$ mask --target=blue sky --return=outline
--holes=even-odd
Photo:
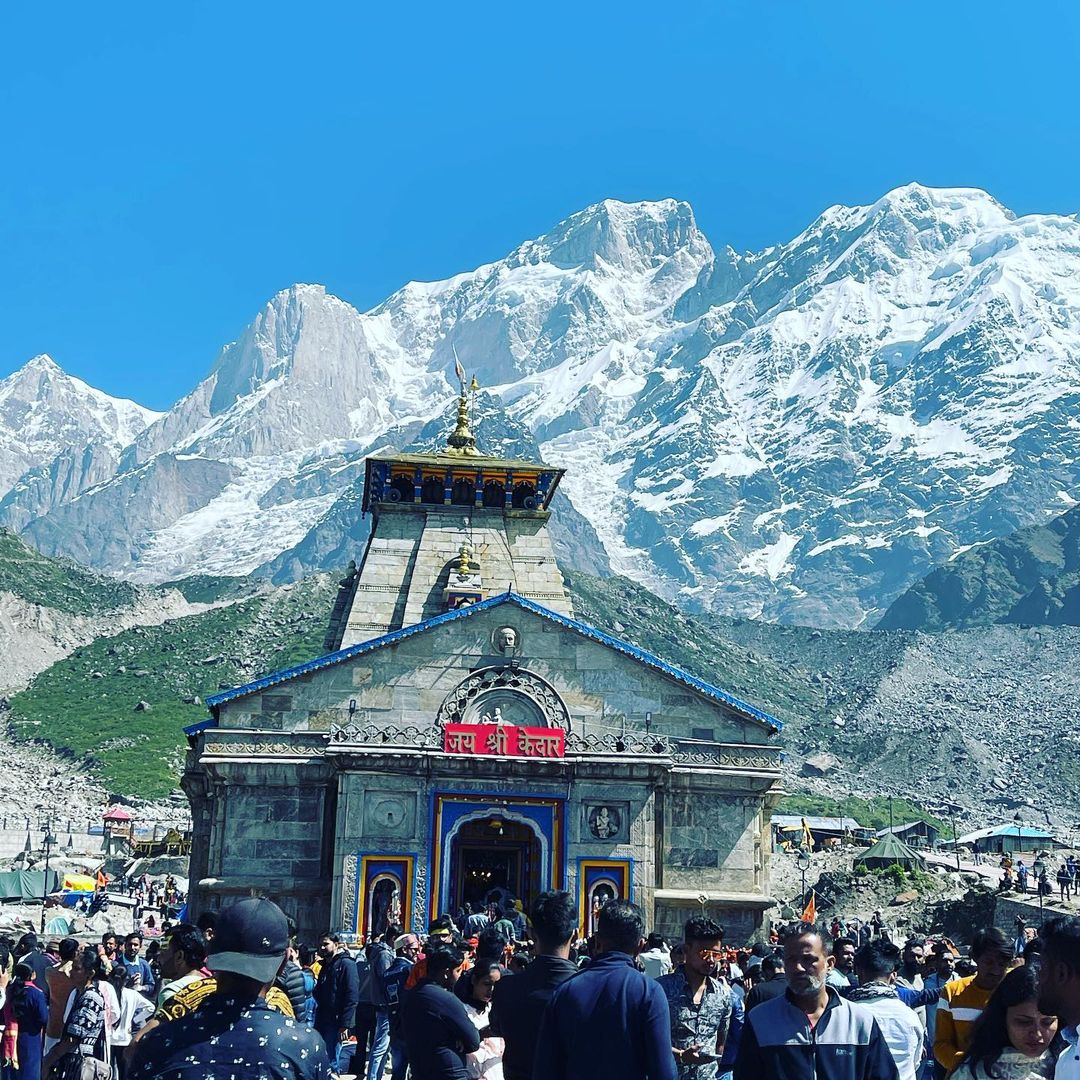
[[[0,23],[0,106],[5,117],[0,178],[0,376],[42,351],[90,383],[162,409],[191,388],[273,292],[296,281],[320,282],[363,310],[411,279],[438,279],[496,258],[567,215],[603,198],[686,198],[711,242],[752,249],[789,238],[832,202],[863,203],[906,181],[984,187],[1019,213],[1080,211],[1077,69],[1080,53],[1080,13],[1072,3],[773,0],[654,3],[549,0],[544,4],[192,3],[8,6]]]

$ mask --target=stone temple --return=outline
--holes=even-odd
[[[582,931],[589,932],[599,903],[613,895],[640,903],[654,928],[675,936],[688,916],[705,911],[725,925],[732,941],[751,937],[769,906],[770,814],[780,796],[779,721],[726,692],[576,617],[547,533],[550,507],[563,471],[541,463],[485,457],[469,431],[467,394],[462,389],[456,429],[441,453],[375,455],[367,460],[363,507],[372,527],[359,569],[350,568],[331,616],[325,655],[209,698],[210,718],[188,729],[190,747],[183,782],[193,809],[192,914],[247,895],[270,895],[296,920],[301,937],[312,941],[329,928],[364,936],[394,921],[421,933],[437,915],[503,898],[530,899],[545,888],[567,888],[578,898]]]

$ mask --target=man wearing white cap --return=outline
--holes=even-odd
[[[322,1039],[311,1029],[268,1008],[265,997],[284,963],[290,936],[285,914],[268,899],[254,898],[239,901],[220,912],[207,963],[217,979],[217,989],[194,1011],[152,1031],[139,1044],[127,1080],[181,1080],[198,1074],[200,1080],[238,1080],[242,1077],[263,1077],[269,1080],[330,1080],[332,1072]]]

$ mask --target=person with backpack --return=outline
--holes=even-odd
[[[295,1016],[309,1027],[314,1025],[316,1010],[314,993],[317,977],[313,970],[316,957],[315,948],[303,944],[298,947],[298,961],[301,968],[304,981],[305,1002],[303,1012]]]
[[[286,961],[275,981],[275,986],[283,991],[289,999],[295,1019],[302,1020],[306,1008],[307,988],[303,970],[299,962],[298,950],[295,944],[291,941],[286,953]]]
[[[368,996],[374,1012],[371,1046],[367,1063],[367,1077],[380,1080],[390,1055],[390,1004],[386,977],[395,960],[394,950],[385,941],[383,935],[375,935],[365,951],[368,964]],[[397,937],[397,927],[390,930],[392,939]]]
[[[14,968],[12,979],[7,988],[6,998],[0,1017],[3,1030],[1,1055],[3,1080],[40,1080],[43,1051],[43,1035],[48,1017],[48,1009],[44,993],[35,983],[34,971],[28,964],[18,963]]]

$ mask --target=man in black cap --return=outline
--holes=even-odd
[[[308,1027],[269,1009],[264,998],[284,964],[289,940],[287,919],[280,909],[268,899],[243,899],[220,912],[207,962],[217,979],[217,990],[203,1000],[198,1009],[150,1032],[140,1043],[128,1072],[128,1080],[182,1080],[197,1074],[201,1080],[230,1080],[237,1077],[262,1077],[277,1080],[330,1080],[332,1073],[322,1039]]]

